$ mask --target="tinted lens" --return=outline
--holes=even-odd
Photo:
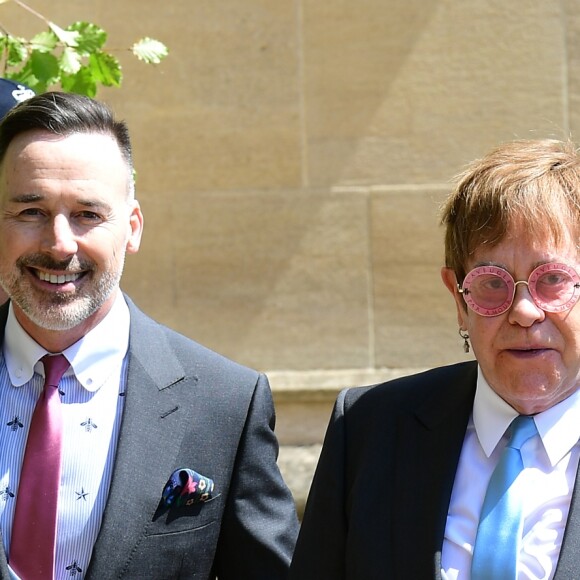
[[[580,286],[578,276],[574,270],[563,264],[547,264],[541,266],[534,271],[530,277],[529,283],[531,292],[537,304],[545,310],[553,312],[569,309],[575,304],[578,299]]]
[[[522,280],[515,282],[509,273],[502,268],[494,266],[480,266],[470,271],[466,276],[461,287],[465,301],[470,308],[482,316],[496,316],[503,313],[510,308],[517,284],[526,284],[536,305],[543,310],[549,312],[561,312],[571,309],[576,303],[580,297],[580,278],[574,268],[566,264],[553,262],[540,265],[531,273],[528,282]]]
[[[500,308],[510,300],[510,291],[507,282],[498,275],[491,273],[475,275],[469,285],[468,294],[469,298],[479,307],[485,310],[495,310]]]
[[[567,273],[561,272],[550,272],[539,277],[536,283],[536,291],[539,298],[546,302],[558,305],[564,304],[570,300],[574,292],[574,285],[572,279]]]

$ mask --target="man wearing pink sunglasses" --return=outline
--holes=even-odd
[[[476,360],[441,368],[371,387],[344,390],[337,400],[309,497],[291,571],[291,579],[440,578],[454,580],[545,578],[580,578],[580,493],[576,492],[580,454],[580,289],[580,156],[573,143],[548,140],[505,143],[468,167],[444,205],[442,221],[446,228],[444,282],[455,300],[459,329],[466,351],[472,348]]]

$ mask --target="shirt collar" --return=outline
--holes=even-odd
[[[78,341],[63,351],[72,368],[67,373],[74,372],[77,379],[86,390],[94,392],[102,386],[117,363],[122,361],[128,349],[130,320],[129,310],[121,292],[119,292],[111,309],[99,324]],[[3,352],[11,382],[15,386],[22,386],[32,378],[37,364],[37,370],[43,375],[43,365],[37,362],[48,352],[27,334],[16,319],[12,304],[10,304],[3,347]]]
[[[545,411],[533,416],[537,429],[549,459],[552,466],[556,465],[576,444],[580,438],[580,390],[577,390],[567,398]],[[476,432],[481,445],[485,453],[489,457],[495,448],[514,418],[519,414],[489,386],[479,366],[476,392],[473,411],[473,419]]]

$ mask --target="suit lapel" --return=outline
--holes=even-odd
[[[195,382],[196,378],[185,379],[181,364],[176,358],[159,326],[140,312],[130,302],[131,324],[126,399],[111,485],[100,532],[93,552],[88,577],[99,578],[115,576],[114,571],[122,573],[125,562],[150,525],[164,486],[175,467],[175,459],[182,442],[175,439],[175,434],[188,432],[183,424],[191,419],[191,410],[184,407],[183,400],[168,387],[177,383],[187,388],[187,382]]]
[[[568,580],[578,577],[580,566],[580,467],[576,474],[576,479],[572,495],[570,508],[565,530],[560,554],[554,578],[554,580]]]
[[[462,366],[459,375],[451,377],[443,373],[437,383],[432,385],[433,397],[415,413],[400,413],[398,424],[397,473],[393,498],[395,516],[392,521],[393,528],[391,532],[395,545],[394,551],[399,567],[393,577],[432,577],[440,575],[440,560],[448,509],[456,471],[467,425],[473,404],[478,367],[474,364]],[[417,553],[417,545],[425,547]]]

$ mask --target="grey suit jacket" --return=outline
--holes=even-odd
[[[265,376],[229,361],[148,318],[128,298],[131,320],[126,400],[109,496],[86,579],[209,579],[286,579],[298,527],[293,500],[276,465],[278,447],[274,432],[275,417],[269,385]],[[173,471],[183,467],[193,469],[215,481],[214,499],[207,502],[153,519],[166,483]],[[0,579],[9,578],[3,552],[0,556]],[[0,328],[3,336],[7,312],[6,307],[0,309]]]
[[[475,393],[477,366],[475,361],[441,368],[371,387],[350,389],[342,392],[337,400],[308,500],[290,574],[291,580],[312,580],[437,579],[441,577],[441,556],[446,520],[454,479]],[[580,579],[580,500],[576,484],[556,576],[560,580]]]

